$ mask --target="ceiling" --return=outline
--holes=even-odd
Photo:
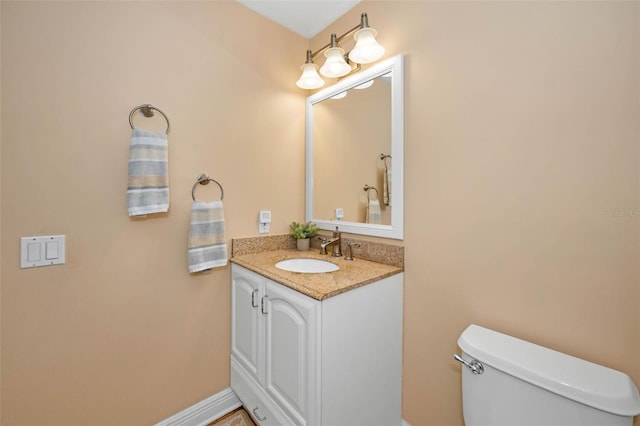
[[[235,0],[240,3],[271,20],[308,39],[312,38],[360,2],[360,0]]]

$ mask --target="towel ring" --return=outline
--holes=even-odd
[[[167,128],[165,132],[167,135],[170,130],[170,123],[168,117],[159,109],[150,104],[145,104],[138,106],[131,110],[129,117],[129,122],[132,129],[134,129],[133,118],[134,114],[139,110],[141,114],[145,117],[149,118],[154,116],[154,110],[158,112],[163,116],[167,123]]]
[[[195,194],[195,190],[198,185],[199,184],[203,185],[207,185],[209,182],[213,182],[217,184],[219,187],[221,192],[220,201],[222,201],[224,196],[224,191],[222,185],[217,181],[209,177],[205,174],[202,174],[198,176],[198,177],[192,188],[192,197],[193,201],[196,201]]]
[[[364,191],[367,192],[367,197],[368,201],[371,201],[370,195],[370,191],[371,189],[375,191],[376,195],[376,199],[378,199],[378,192],[376,188],[372,186],[365,184],[363,188]]]
[[[383,160],[385,168],[388,169],[389,167],[387,163],[387,159],[391,160],[391,155],[389,155],[381,153],[379,157],[382,161]]]

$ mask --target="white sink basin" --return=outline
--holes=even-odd
[[[339,266],[331,262],[317,259],[301,258],[297,258],[293,259],[289,259],[281,261],[275,264],[275,267],[289,272],[306,273],[323,273],[335,271],[340,269]]]

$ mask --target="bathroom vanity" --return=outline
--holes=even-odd
[[[247,410],[260,425],[364,425],[401,425],[402,323],[404,250],[398,245],[344,239],[340,242],[343,252],[351,241],[358,248],[353,261],[314,252],[295,252],[292,237],[285,235],[232,240],[232,309],[231,386]],[[308,97],[306,104],[306,187],[305,218],[327,232],[339,229],[347,233],[402,240],[404,233],[404,161],[404,84],[403,59],[400,55],[374,65]],[[390,221],[382,224],[362,223],[358,216],[363,185],[368,183],[383,189],[385,181],[393,195],[393,205],[385,205]],[[274,266],[281,261],[302,257],[334,262],[340,268],[334,272],[306,273],[280,270]],[[373,145],[371,137],[352,138],[339,146],[350,155],[340,155],[343,166],[334,167],[336,153],[327,142],[335,140],[336,128],[343,128],[348,135],[365,135],[370,131],[381,139]],[[364,101],[354,93],[372,84],[380,86]],[[337,96],[348,91],[356,102],[336,101]],[[382,164],[389,179],[379,182]],[[354,172],[350,158],[364,165]],[[351,216],[336,217],[343,206]],[[349,174],[322,172],[330,167]],[[371,117],[384,127],[371,128]],[[335,117],[345,117],[343,127],[339,127]],[[366,123],[364,128],[353,127],[356,123]]]
[[[341,267],[335,272],[310,274],[282,271],[273,266],[279,260],[301,256],[294,250],[278,250],[232,258],[232,313],[231,386],[247,410],[260,425],[401,425],[402,318],[403,276],[402,268],[361,259],[346,261],[342,258],[321,257]],[[318,257],[317,252],[308,252],[305,256]]]

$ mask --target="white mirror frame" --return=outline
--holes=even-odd
[[[403,240],[404,234],[404,88],[403,55],[398,55],[368,68],[310,96],[306,101],[306,220],[316,223],[319,229],[328,230],[334,230],[337,225],[342,232]],[[321,219],[313,217],[314,207],[314,178],[313,137],[314,133],[313,118],[313,106],[318,103],[370,80],[377,78],[391,71],[391,156],[392,160],[391,175],[392,210],[391,219],[391,225],[384,225]]]

